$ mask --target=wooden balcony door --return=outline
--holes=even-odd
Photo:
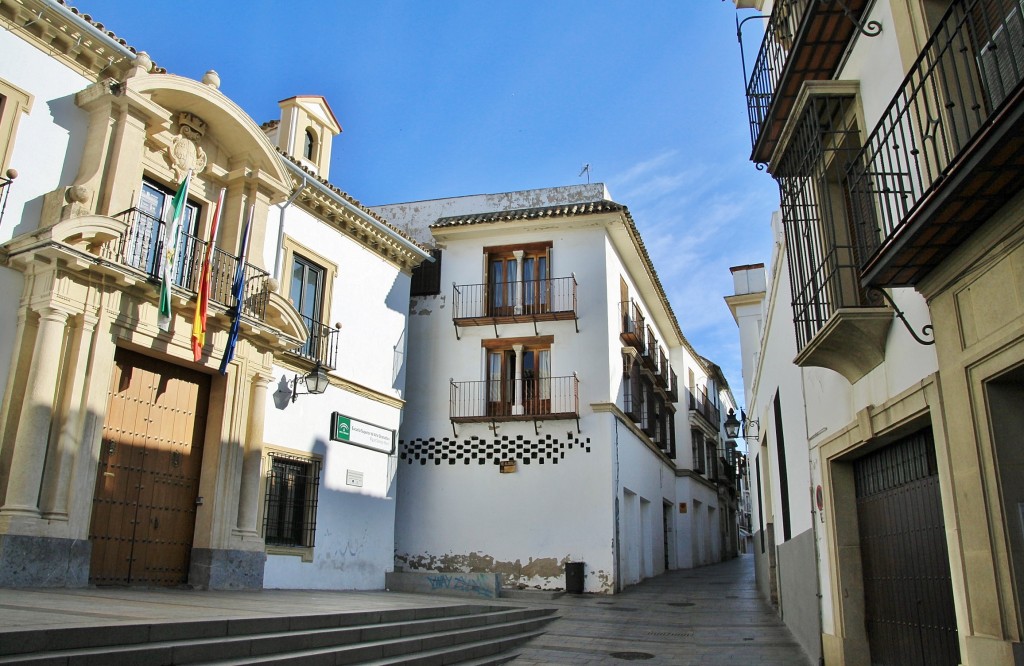
[[[488,351],[487,386],[488,416],[508,416],[513,414],[512,408],[515,401],[515,371],[516,361],[515,352],[511,350]]]
[[[120,349],[116,353],[96,479],[89,539],[92,546],[89,583],[97,585],[147,585],[170,586],[187,583],[195,524],[195,513],[201,467],[209,389],[209,376]]]
[[[516,284],[518,277],[518,260],[512,257],[491,257],[489,261],[488,282],[488,316],[509,316],[515,313],[516,297]]]
[[[538,415],[551,413],[551,387],[550,350],[525,348],[521,351],[522,357],[521,369],[518,365],[517,351],[508,349],[488,351],[487,385],[488,401],[488,416]]]

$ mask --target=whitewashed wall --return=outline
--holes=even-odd
[[[70,185],[77,173],[82,155],[88,116],[74,104],[74,95],[88,86],[89,81],[9,31],[0,31],[0,78],[33,96],[30,113],[20,115],[8,166],[18,171],[18,176],[9,187],[6,207],[0,226],[0,244],[37,227],[42,209],[43,196],[63,185]],[[7,315],[0,318],[0,384],[0,388],[7,385],[17,321],[16,312],[23,288],[22,272],[0,266],[0,302],[6,306]]]
[[[401,409],[333,385],[321,396],[301,394],[294,403],[289,399],[294,372],[275,365],[275,375],[268,392],[264,443],[323,456],[313,562],[302,562],[298,556],[268,555],[263,583],[267,588],[383,589],[385,572],[393,570],[395,509],[395,478],[396,456],[329,440],[331,412],[336,412],[395,431],[400,427]],[[286,209],[285,234],[336,263],[337,269],[328,324],[341,323],[336,375],[388,396],[400,399],[404,394],[409,276],[295,206]],[[269,232],[263,249],[265,264],[273,267],[277,236]],[[345,484],[349,471],[363,475],[361,487]],[[283,280],[282,290],[287,293],[287,280]],[[276,209],[268,219],[277,220]]]
[[[613,585],[612,543],[614,532],[610,416],[590,413],[587,404],[614,400],[607,378],[612,374],[607,354],[594,351],[608,349],[607,306],[604,290],[604,265],[592,257],[602,255],[604,235],[600,229],[574,230],[550,229],[509,233],[494,225],[486,236],[443,242],[442,295],[413,299],[410,329],[408,404],[402,430],[402,440],[457,440],[465,443],[520,438],[528,442],[546,441],[548,436],[562,444],[573,442],[556,464],[520,461],[514,474],[501,474],[493,463],[434,461],[400,461],[396,551],[399,564],[424,568],[485,566],[503,572],[521,572],[508,578],[529,586],[562,587],[561,568],[565,560],[586,562],[586,586],[593,592]],[[579,375],[582,434],[577,433],[575,420],[542,421],[536,434],[533,422],[500,422],[496,434],[485,424],[457,424],[455,436],[449,417],[449,381],[482,381],[485,371],[481,341],[496,337],[492,326],[462,327],[457,341],[451,313],[451,285],[483,283],[483,246],[537,242],[552,241],[550,274],[555,278],[577,274],[580,334],[572,321],[538,323],[539,335],[554,335],[551,355],[552,377]],[[503,338],[534,336],[533,323],[500,324],[498,334]]]

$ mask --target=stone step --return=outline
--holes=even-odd
[[[456,605],[288,616],[202,620],[179,622],[160,622],[145,624],[125,624],[0,632],[0,663],[7,663],[2,658],[21,654],[67,650],[221,638],[333,628],[356,627],[453,617],[461,617],[509,609],[505,607],[474,604],[454,604]]]
[[[389,622],[375,622],[365,614],[355,626],[333,626],[333,622],[352,622],[352,617],[301,616],[296,618],[272,618],[273,622],[237,625],[233,634],[223,634],[199,623],[176,623],[191,625],[173,630],[179,636],[172,640],[114,645],[108,641],[98,646],[56,649],[50,644],[46,650],[0,658],[0,663],[51,664],[114,666],[121,664],[290,663],[355,663],[466,642],[502,640],[506,635],[533,631],[550,621],[552,610],[471,606],[462,614],[450,615],[450,608],[414,609],[431,617]],[[280,629],[282,623],[298,627],[327,623],[327,627],[263,632],[267,628]],[[414,617],[420,613],[403,611],[402,617]],[[390,620],[389,611],[373,613]],[[173,633],[165,627],[153,634]],[[215,620],[207,624],[224,624]]]
[[[234,659],[200,662],[206,666],[240,666],[248,664],[272,664],[276,666],[378,665],[395,664],[427,666],[461,663],[468,660],[497,655],[543,634],[542,628],[553,618],[547,616],[533,619],[493,624],[481,627],[340,646]]]

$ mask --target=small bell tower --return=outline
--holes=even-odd
[[[281,118],[278,124],[271,123],[264,127],[269,137],[278,147],[325,180],[329,178],[332,139],[343,130],[324,97],[314,95],[294,96],[280,101]]]

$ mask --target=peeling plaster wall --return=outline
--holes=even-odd
[[[578,283],[579,333],[572,321],[510,324],[462,327],[454,331],[450,288],[442,287],[442,294],[411,299],[407,406],[401,431],[395,567],[410,571],[489,572],[502,574],[504,585],[563,589],[565,562],[585,562],[585,591],[610,593],[619,590],[617,553],[624,547],[618,507],[626,487],[646,503],[645,526],[632,541],[645,558],[645,576],[665,571],[663,505],[675,503],[675,470],[610,413],[593,411],[590,404],[622,404],[622,348],[618,305],[620,275],[624,275],[645,313],[650,311],[637,286],[636,262],[626,261],[615,252],[603,223],[596,220],[510,228],[496,223],[469,235],[445,239],[441,285],[482,283],[485,246],[551,241],[551,277],[575,276]],[[450,381],[482,380],[486,372],[482,340],[552,335],[552,376],[579,375],[580,434],[571,420],[526,422],[469,423],[452,424],[449,418]],[[480,211],[469,198],[411,205],[399,217],[381,212],[400,227],[427,225],[440,216]],[[492,208],[558,204],[555,198],[521,200],[493,198]],[[671,354],[670,335],[649,318],[659,339]],[[516,472],[501,475],[497,461],[516,459]],[[677,430],[686,424],[685,408],[677,419]]]
[[[380,214],[392,224],[417,240],[429,244],[433,241],[428,227],[442,217],[520,209],[610,199],[607,188],[601,183],[547,188],[492,194],[484,194],[375,206],[370,208]]]

